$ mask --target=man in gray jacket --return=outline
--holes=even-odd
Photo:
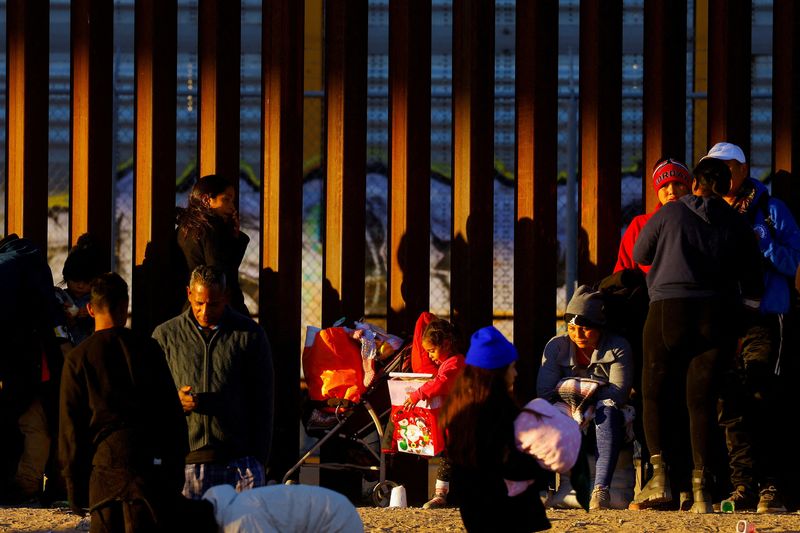
[[[157,327],[152,335],[165,353],[188,424],[190,451],[186,458],[184,496],[198,500],[209,487],[221,484],[230,484],[239,491],[265,484],[265,466],[269,456],[273,423],[274,378],[270,347],[264,330],[250,318],[240,314],[228,306],[225,295],[226,283],[224,273],[212,267],[199,266],[192,272],[187,290],[190,309]]]

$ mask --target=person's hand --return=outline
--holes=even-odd
[[[759,247],[761,250],[763,252],[767,250],[772,242],[772,240],[769,229],[765,224],[757,224],[753,226],[753,230],[755,234],[758,241]]]
[[[417,401],[413,399],[411,395],[409,395],[406,399],[403,405],[403,410],[405,411],[409,411],[415,407],[418,402]]]
[[[191,391],[192,387],[190,386],[182,386],[178,391],[179,398],[184,412],[187,413],[191,412],[197,408],[197,399]]]

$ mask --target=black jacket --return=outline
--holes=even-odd
[[[220,269],[225,273],[231,308],[249,317],[249,311],[245,305],[242,291],[239,282],[239,267],[244,257],[245,252],[250,239],[244,232],[239,232],[235,237],[230,226],[220,216],[212,215],[208,217],[211,226],[198,234],[185,234],[179,226],[177,233],[177,242],[184,255],[187,277],[198,266],[203,265],[212,266]]]
[[[452,490],[460,502],[460,512],[466,530],[470,532],[524,532],[545,530],[551,527],[539,494],[539,486],[546,475],[533,456],[518,451],[515,445],[514,422],[519,410],[506,402],[488,402],[482,406],[474,428],[477,465],[464,465],[451,455],[452,469]],[[513,480],[537,480],[518,496],[509,497],[504,479]]]
[[[761,267],[761,256],[753,230],[742,217],[721,198],[715,196],[703,197],[690,194],[665,205],[654,214],[641,231],[634,247],[633,259],[639,264],[652,266],[646,278],[651,302],[676,298],[697,298],[720,297],[733,301],[741,294],[744,298],[759,299],[763,292],[763,275]]]
[[[139,478],[167,486],[179,494],[184,482],[184,458],[187,451],[187,434],[186,423],[171,375],[158,345],[151,339],[140,339],[127,329],[122,327],[97,331],[67,355],[62,374],[59,441],[59,455],[71,503],[76,506],[96,505],[101,499],[119,497],[131,480]],[[114,472],[116,494],[93,492],[89,502],[89,480],[94,471]]]

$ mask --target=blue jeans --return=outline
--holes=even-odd
[[[596,471],[594,485],[601,485],[609,488],[615,470],[620,450],[624,442],[624,415],[617,407],[598,404],[594,420],[596,437],[597,453]]]
[[[265,471],[263,466],[255,457],[247,456],[232,461],[226,464],[209,463],[205,464],[186,464],[185,469],[185,483],[182,495],[190,499],[201,499],[206,490],[216,485],[225,484],[232,485],[238,492],[265,485]]]

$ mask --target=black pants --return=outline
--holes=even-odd
[[[786,442],[783,430],[787,423],[787,419],[782,419],[778,394],[780,386],[775,370],[781,338],[780,317],[776,315],[754,315],[744,329],[740,348],[730,368],[726,373],[721,396],[719,421],[724,430],[730,459],[731,481],[733,486],[743,485],[754,491],[762,485],[774,484],[778,474],[779,462],[784,456],[781,444]]]
[[[706,467],[713,450],[713,437],[717,429],[717,404],[719,378],[731,358],[735,347],[735,329],[730,305],[716,298],[664,299],[651,303],[643,335],[644,359],[642,380],[643,384],[644,430],[650,454],[662,455],[666,463],[681,463],[681,441],[675,441],[688,433],[679,422],[686,419],[675,414],[687,412],[693,465],[697,469]]]

